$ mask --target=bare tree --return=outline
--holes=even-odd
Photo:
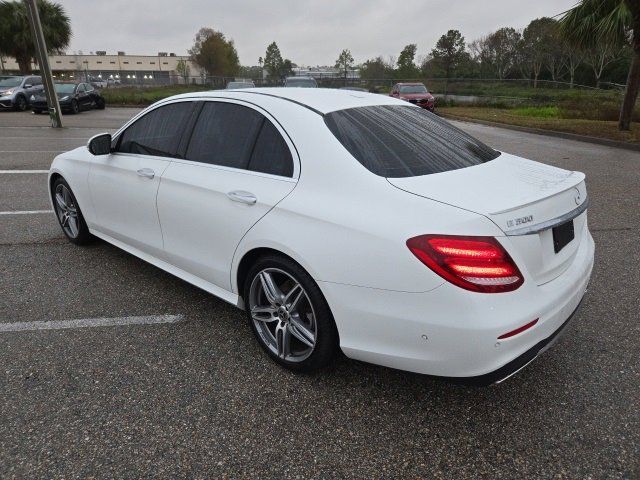
[[[475,63],[479,64],[480,68],[480,74],[481,78],[485,74],[488,67],[490,67],[491,59],[489,40],[488,35],[475,40],[468,45],[471,57]]]
[[[591,67],[596,81],[596,88],[600,88],[601,76],[606,66],[616,60],[617,56],[613,46],[602,43],[598,43],[586,51],[585,59],[585,63]]]
[[[570,88],[573,88],[574,85],[575,73],[578,67],[582,64],[585,57],[585,53],[583,49],[569,44],[565,44],[565,63],[567,71],[569,74],[570,84]]]

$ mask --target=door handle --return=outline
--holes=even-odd
[[[251,193],[246,191],[242,191],[238,190],[239,191],[232,191],[227,193],[228,198],[233,201],[250,205],[254,205],[257,201],[257,197]]]
[[[148,168],[144,168],[137,170],[138,177],[139,176],[144,177],[146,178],[153,179],[155,175],[155,173],[152,169]]]

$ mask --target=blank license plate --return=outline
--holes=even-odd
[[[556,227],[552,228],[554,248],[555,253],[559,252],[568,244],[573,240],[575,236],[573,220],[569,221]]]

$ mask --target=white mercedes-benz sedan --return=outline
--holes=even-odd
[[[587,226],[588,200],[583,173],[560,169],[494,150],[431,113],[409,103],[381,95],[336,90],[279,88],[216,91],[175,96],[148,107],[113,134],[95,135],[87,145],[57,156],[51,166],[48,185],[52,204],[65,236],[79,246],[96,236],[243,309],[255,337],[267,354],[280,365],[303,372],[328,365],[340,350],[349,357],[381,365],[477,384],[496,383],[515,373],[552,345],[576,310],[586,290],[594,261],[594,243]]]

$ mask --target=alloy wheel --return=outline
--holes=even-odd
[[[68,236],[75,239],[79,233],[79,225],[78,210],[70,191],[64,184],[58,184],[55,190],[55,209],[60,223],[63,229]]]
[[[269,350],[283,360],[294,363],[301,362],[308,358],[315,349],[317,338],[317,325],[315,311],[307,293],[300,283],[290,274],[280,269],[274,268],[267,268],[260,271],[253,279],[250,287],[248,307],[259,338]]]

